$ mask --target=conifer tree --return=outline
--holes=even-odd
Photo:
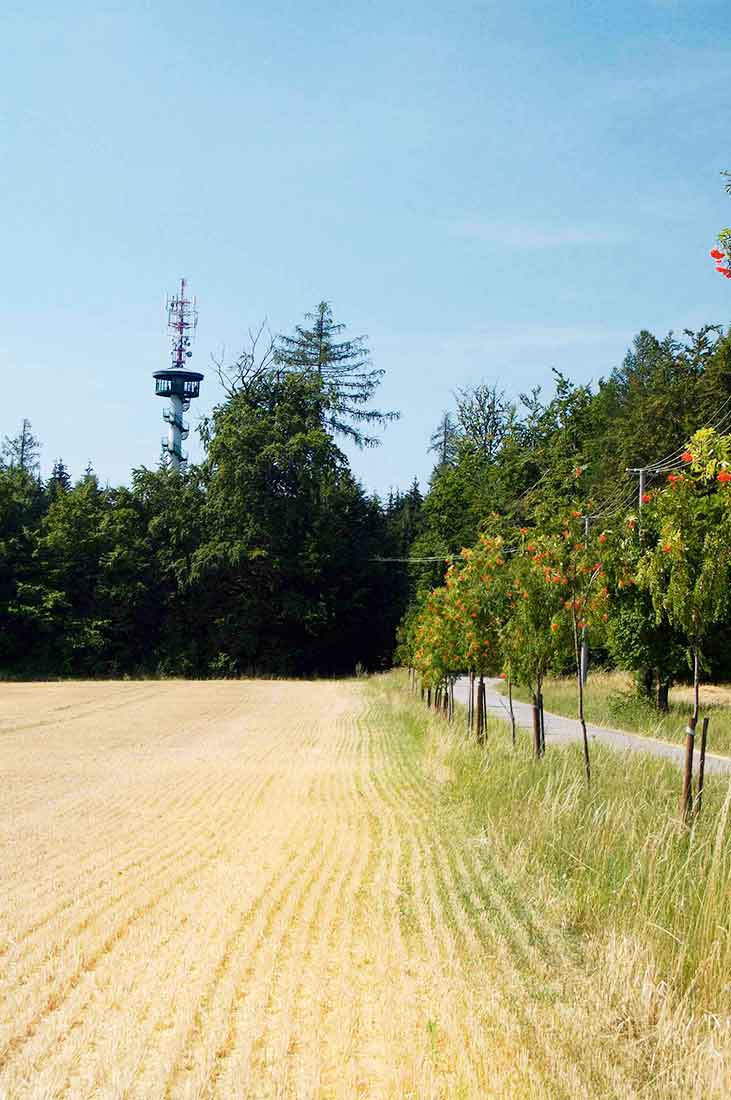
[[[38,474],[39,469],[40,441],[33,435],[30,421],[25,417],[22,422],[20,433],[13,437],[4,437],[2,452],[2,463],[12,468],[17,468],[32,475]]]
[[[68,471],[62,459],[58,458],[54,463],[52,470],[51,476],[48,482],[47,489],[52,500],[60,493],[68,492],[71,488],[72,482]]]
[[[378,438],[363,433],[362,426],[383,426],[399,417],[399,412],[386,412],[368,407],[385,372],[372,366],[365,336],[338,341],[337,337],[346,328],[344,324],[334,322],[330,303],[321,301],[314,312],[304,315],[312,324],[311,328],[297,325],[293,336],[279,335],[275,355],[277,365],[291,372],[320,375],[323,385],[323,418],[330,430],[351,440],[359,447],[379,445]]]
[[[430,437],[430,445],[427,453],[437,453],[437,468],[441,468],[454,463],[456,456],[457,431],[450,412],[445,412],[435,430]]]

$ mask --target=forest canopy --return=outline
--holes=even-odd
[[[39,444],[27,419],[18,434],[5,437],[0,464],[0,671],[9,676],[181,675],[192,676],[339,674],[391,665],[400,621],[402,639],[432,591],[442,583],[450,559],[488,533],[493,538],[569,507],[571,472],[582,470],[582,496],[604,520],[631,512],[637,503],[638,477],[629,471],[648,466],[647,490],[662,476],[651,467],[706,425],[725,433],[731,424],[731,338],[716,325],[659,338],[645,330],[636,336],[623,362],[595,384],[580,384],[554,369],[552,391],[507,395],[493,378],[455,390],[453,409],[444,412],[428,444],[435,463],[424,498],[417,481],[382,500],[368,494],[354,477],[338,438],[368,445],[377,440],[367,432],[396,417],[371,405],[382,373],[373,367],[365,338],[343,339],[328,303],[321,303],[289,337],[276,337],[257,351],[258,335],[236,363],[218,370],[224,384],[222,400],[200,427],[205,457],[186,471],[135,469],[127,486],[103,487],[91,467],[74,483],[60,458],[45,482],[39,475]],[[601,647],[601,659],[639,665],[652,657],[665,680],[685,673],[686,654],[670,627],[659,633],[635,599],[614,610]],[[728,627],[724,619],[706,647],[706,660],[723,675]]]

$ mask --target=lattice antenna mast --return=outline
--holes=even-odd
[[[171,356],[173,369],[185,369],[187,365],[186,360],[192,356],[191,345],[195,337],[198,320],[198,314],[195,298],[191,299],[186,296],[186,281],[183,277],[178,295],[167,298],[166,305],[168,317],[168,327],[171,331]]]
[[[188,456],[181,446],[189,433],[189,425],[183,418],[183,413],[189,409],[191,400],[198,397],[203,374],[186,369],[186,362],[192,356],[191,346],[197,326],[198,316],[195,299],[187,296],[186,279],[181,279],[180,293],[165,300],[171,339],[171,367],[167,370],[155,372],[156,395],[169,398],[169,406],[163,410],[163,418],[168,425],[168,435],[162,439],[162,462],[178,471],[184,469]]]

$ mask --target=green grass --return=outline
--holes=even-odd
[[[689,699],[676,697],[680,694],[687,695],[687,690],[676,689],[671,693],[670,712],[664,716],[649,702],[637,696],[630,677],[620,672],[590,672],[585,691],[585,713],[587,721],[594,724],[633,732],[671,742],[684,742],[686,724],[692,712],[692,704]],[[701,690],[701,715],[709,717],[708,751],[731,756],[731,704],[718,700],[719,689],[711,686]],[[572,677],[548,679],[544,684],[544,709],[557,714],[575,717],[577,712],[577,697],[576,680]],[[527,702],[530,697],[527,689],[515,685],[514,697]]]
[[[593,779],[590,792],[585,786],[579,745],[551,750],[540,763],[532,759],[528,734],[519,735],[517,750],[512,749],[508,725],[490,719],[485,750],[464,736],[461,707],[453,727],[426,712],[416,698],[408,694],[405,678],[396,673],[379,681],[398,697],[392,706],[413,729],[416,710],[426,731],[423,751],[439,752],[450,773],[440,792],[446,814],[466,821],[473,836],[483,834],[501,862],[512,869],[515,894],[542,900],[547,915],[580,943],[589,938],[609,944],[612,937],[629,937],[641,947],[657,983],[666,983],[671,996],[702,1012],[729,1013],[731,1009],[731,793],[727,779],[707,778],[703,812],[690,829],[679,822],[680,769],[644,754],[621,754],[601,745],[593,745]]]

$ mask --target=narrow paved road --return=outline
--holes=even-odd
[[[640,735],[586,723],[590,741],[598,741],[618,751],[643,752],[669,760],[681,767],[684,759],[684,747]],[[545,711],[546,743],[559,745],[581,740],[581,730],[577,719],[553,714]],[[509,721],[508,702],[499,689],[502,682],[496,678],[487,678],[485,682],[488,713],[493,717]],[[532,732],[533,728],[531,704],[515,701],[513,707],[517,726]],[[731,758],[708,753],[706,759],[706,771],[721,774],[731,774]],[[469,689],[469,680],[465,676],[455,683],[455,698],[462,703],[467,704]]]

